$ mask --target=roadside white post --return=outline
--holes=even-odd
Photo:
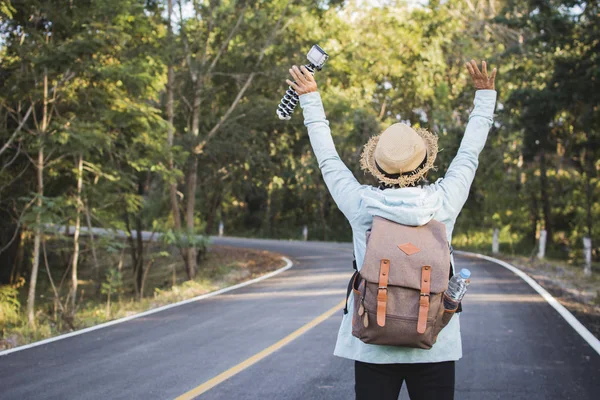
[[[584,267],[584,276],[588,277],[592,275],[591,267],[592,257],[592,242],[590,237],[584,237],[583,239],[584,251],[585,266]]]
[[[545,256],[546,242],[547,236],[547,232],[546,230],[542,230],[540,231],[539,244],[538,255],[538,259],[543,259]]]
[[[218,236],[221,237],[224,235],[224,224],[222,220],[219,222],[218,231]]]
[[[303,240],[306,241],[307,241],[308,237],[308,229],[306,225],[304,225],[302,233],[303,235]]]
[[[499,252],[499,229],[497,228],[496,227],[493,231],[492,251],[493,254],[498,254]]]

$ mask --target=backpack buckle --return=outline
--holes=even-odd
[[[420,296],[424,296],[428,297],[431,295],[428,293],[420,293]]]
[[[378,290],[386,290],[387,291],[388,290],[387,287],[384,287],[380,286],[379,285]]]

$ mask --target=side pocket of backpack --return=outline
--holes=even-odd
[[[434,337],[433,342],[435,342],[440,331],[447,325],[458,309],[459,303],[450,298],[444,293],[440,305],[437,319],[435,324],[434,333]]]
[[[364,328],[363,319],[365,312],[364,303],[364,299],[366,288],[366,281],[361,278],[360,274],[356,274],[355,280],[352,285],[353,301],[352,331],[352,335],[360,339],[362,336]]]

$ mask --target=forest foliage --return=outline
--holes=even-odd
[[[441,150],[437,169],[429,179],[442,177],[461,141],[474,93],[463,64],[473,58],[498,68],[496,117],[468,202],[456,225],[455,240],[463,247],[491,239],[491,229],[501,229],[504,249],[527,254],[534,250],[540,229],[548,231],[548,254],[567,259],[582,260],[582,237],[591,237],[598,258],[600,169],[600,11],[596,0],[432,0],[427,2],[312,0],[1,0],[0,9],[0,283],[25,286],[29,291],[28,315],[33,318],[36,279],[42,268],[46,240],[58,226],[74,226],[74,238],[65,239],[71,282],[67,307],[76,310],[78,268],[93,266],[97,248],[115,245],[97,238],[79,247],[81,226],[128,231],[129,270],[141,294],[145,261],[144,240],[133,231],[158,231],[179,250],[188,278],[194,278],[205,241],[197,236],[215,234],[221,220],[228,235],[301,239],[303,225],[308,227],[309,239],[345,241],[351,238],[349,226],[330,198],[314,159],[299,109],[291,121],[281,121],[274,115],[291,65],[305,62],[305,53],[317,42],[332,57],[317,78],[339,154],[362,183],[375,183],[359,169],[359,155],[368,138],[394,122],[403,121],[437,132]],[[111,292],[115,275],[100,290]]]

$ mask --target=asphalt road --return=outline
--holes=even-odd
[[[267,280],[227,293],[94,331],[0,357],[0,399],[174,399],[263,350],[336,305],[343,298],[347,281],[351,273],[352,251],[349,244],[228,239],[218,239],[216,243],[274,250],[291,257],[295,264],[293,268]],[[464,301],[464,312],[461,316],[464,358],[457,363],[456,398],[474,400],[501,399],[600,399],[600,356],[532,289],[512,272],[486,261],[457,257],[457,266],[472,269],[473,283]],[[353,399],[353,362],[331,355],[341,316],[339,312],[277,351],[198,397],[205,400],[280,399]],[[400,399],[409,399],[404,388]]]

